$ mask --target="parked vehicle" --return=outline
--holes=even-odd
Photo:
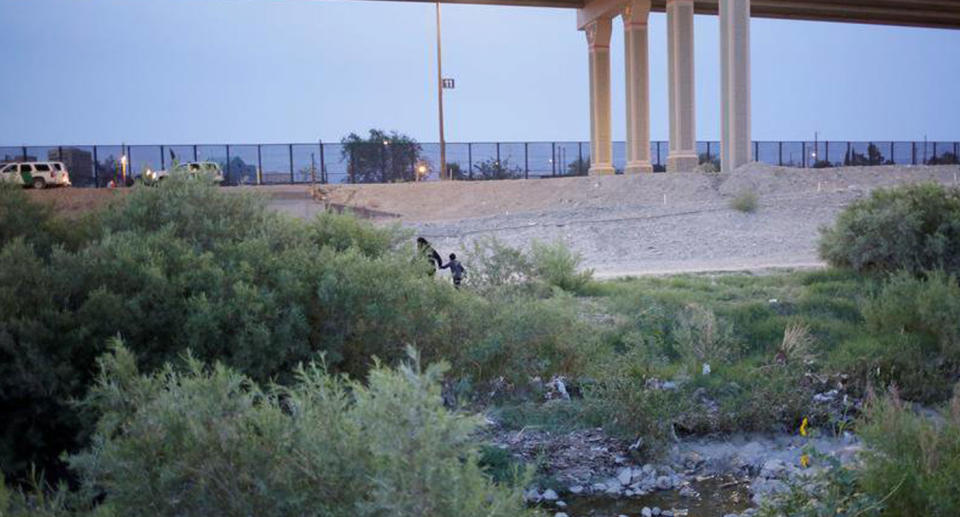
[[[218,183],[224,182],[224,175],[220,165],[216,162],[204,161],[201,162],[188,162],[175,165],[172,169],[155,171],[148,170],[144,173],[143,178],[147,183],[158,183],[170,175],[183,174],[195,177],[206,176]]]
[[[0,181],[11,182],[38,189],[42,189],[48,186],[71,186],[68,170],[62,162],[14,162],[0,165]]]

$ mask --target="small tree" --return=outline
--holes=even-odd
[[[368,138],[364,139],[353,132],[342,139],[341,160],[347,162],[351,182],[360,183],[407,181],[415,181],[416,177],[415,169],[422,151],[420,144],[411,137],[393,131],[389,133],[378,129],[370,129]]]
[[[509,179],[518,179],[522,177],[522,169],[518,166],[510,166],[508,158],[498,161],[494,159],[488,159],[473,165],[475,172],[474,177],[477,179],[486,180]]]

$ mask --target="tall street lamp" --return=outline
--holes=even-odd
[[[441,29],[440,4],[439,0],[436,3],[437,50],[437,64],[438,62],[437,75],[438,107],[439,125],[440,157],[440,175],[441,179],[448,179],[448,173],[446,165],[445,152],[444,124],[443,117],[443,86],[442,71],[441,48]]]

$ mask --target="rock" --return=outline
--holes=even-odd
[[[662,514],[662,510],[658,507],[653,507],[651,511],[652,515],[656,517],[656,516],[660,516]]]
[[[648,507],[643,507],[641,511],[641,513],[642,517],[652,517],[652,510]]]
[[[554,514],[554,517],[568,517],[568,514],[567,514],[563,512],[558,512]]]
[[[580,485],[575,485],[568,488],[568,489],[570,493],[576,495],[581,493],[584,491],[584,487]]]
[[[527,501],[536,503],[541,501],[541,496],[539,492],[536,488],[532,488],[524,493],[524,499]]]
[[[631,468],[624,468],[620,470],[620,471],[617,477],[619,481],[622,485],[626,486],[630,484],[633,476]]]
[[[643,465],[642,470],[643,474],[654,474],[656,471],[655,467],[651,464],[647,464]]]
[[[786,466],[782,460],[778,459],[770,459],[765,462],[760,470],[759,476],[764,478],[775,479],[783,477]]]
[[[620,495],[623,491],[622,487],[619,483],[619,481],[615,481],[606,484],[606,493],[612,495]]]
[[[665,510],[661,513],[661,517],[674,517],[674,512],[671,510]]]
[[[676,390],[678,387],[677,383],[673,381],[666,381],[661,384],[661,389],[666,390]]]
[[[561,500],[558,500],[555,504],[557,507],[562,509],[567,507],[567,503]]]
[[[673,487],[672,479],[668,476],[659,476],[656,481],[656,487],[661,490],[667,490]]]
[[[541,496],[543,500],[550,501],[555,501],[559,498],[557,493],[552,489],[548,489],[543,492]]]
[[[685,497],[692,498],[700,496],[691,486],[687,485],[680,489],[679,494],[681,497]]]

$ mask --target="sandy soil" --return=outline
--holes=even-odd
[[[594,268],[598,277],[701,271],[760,270],[771,268],[810,268],[822,266],[816,250],[819,226],[832,223],[838,211],[874,188],[910,182],[933,181],[955,184],[960,166],[911,167],[892,166],[819,169],[795,169],[752,163],[726,175],[690,173],[568,178],[482,182],[333,186],[325,189],[328,201],[396,214],[402,224],[430,240],[441,253],[469,251],[473,240],[489,235],[514,246],[526,247],[533,240],[562,240],[584,255],[586,266]],[[747,190],[757,193],[760,207],[752,214],[730,209],[730,199]]]

